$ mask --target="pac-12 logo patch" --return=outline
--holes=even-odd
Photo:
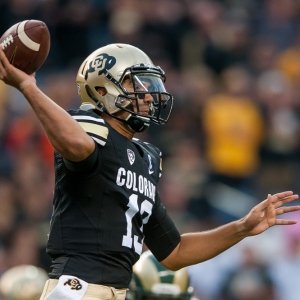
[[[116,63],[116,58],[105,53],[104,53],[96,56],[93,60],[89,62],[89,65],[86,71],[85,78],[86,81],[89,73],[98,72],[98,75],[100,75],[104,73],[104,71],[111,69]]]
[[[129,161],[131,165],[134,163],[135,159],[135,154],[131,149],[127,149],[127,153]]]

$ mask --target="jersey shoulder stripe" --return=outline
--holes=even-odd
[[[102,146],[104,146],[108,137],[109,132],[108,128],[105,123],[105,122],[101,117],[96,114],[92,112],[79,110],[72,110],[68,112],[71,114],[71,115],[79,124],[95,141],[96,142]]]
[[[105,122],[99,115],[99,118],[96,118],[92,116],[77,115],[73,115],[73,118],[79,121],[83,120],[89,122],[93,123],[98,124],[100,123],[105,124]]]
[[[106,142],[107,138],[104,138],[97,134],[91,133],[92,132],[87,132],[94,140],[97,143],[103,146],[107,143]]]
[[[88,133],[92,134],[96,137],[102,138],[102,139],[106,140],[108,136],[108,128],[99,124],[95,124],[82,121],[78,121],[80,126]]]

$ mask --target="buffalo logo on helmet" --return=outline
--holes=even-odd
[[[81,285],[79,280],[78,279],[74,279],[74,278],[72,279],[68,279],[64,284],[64,285],[68,285],[72,287],[70,288],[73,290],[78,290],[82,289],[82,285]]]
[[[95,59],[91,61],[85,75],[85,80],[87,80],[89,72],[90,73],[94,73],[92,72],[98,71],[98,75],[101,75],[105,72],[104,71],[111,69],[116,63],[116,58],[105,53],[104,53],[97,55]]]

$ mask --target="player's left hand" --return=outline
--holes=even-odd
[[[251,209],[251,210],[242,220],[245,230],[249,232],[249,236],[257,235],[263,232],[269,228],[275,225],[290,225],[298,223],[296,220],[281,219],[277,219],[277,216],[287,213],[296,211],[300,210],[300,206],[283,206],[283,204],[289,203],[298,199],[299,197],[298,195],[294,195],[292,191],[287,191],[271,195],[269,194],[267,199],[263,201]]]

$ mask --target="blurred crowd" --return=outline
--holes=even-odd
[[[174,97],[174,107],[168,124],[164,126],[152,125],[149,130],[136,136],[158,146],[163,152],[163,174],[160,184],[160,192],[164,203],[173,219],[182,233],[191,230],[206,230],[241,217],[253,206],[269,194],[289,189],[300,194],[300,0],[0,0],[0,34],[16,23],[28,19],[42,20],[48,25],[51,36],[51,48],[48,59],[36,74],[38,85],[51,98],[65,109],[80,107],[80,103],[75,82],[77,71],[82,61],[94,50],[109,43],[127,43],[139,47],[151,57],[155,65],[159,65],[167,74],[166,88]],[[32,264],[48,271],[51,263],[45,251],[52,208],[53,184],[53,151],[35,115],[19,92],[0,83],[0,275],[11,267],[22,264]],[[197,295],[203,300],[300,300],[300,225],[286,228],[273,228],[259,237],[250,238],[212,260],[190,268],[191,279]],[[299,213],[288,218],[300,218]]]

